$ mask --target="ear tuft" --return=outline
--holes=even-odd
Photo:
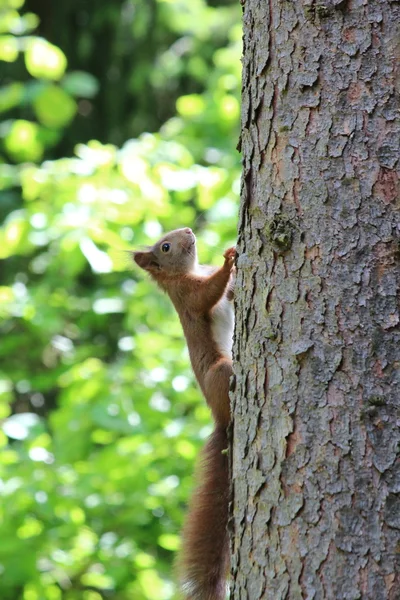
[[[154,254],[150,251],[148,252],[138,251],[133,253],[133,258],[137,265],[145,270],[151,270],[158,269],[159,265],[155,259]]]

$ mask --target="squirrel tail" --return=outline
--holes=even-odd
[[[200,484],[194,492],[189,508],[189,512],[182,536],[183,540],[181,554],[178,564],[178,571],[182,590],[186,600],[224,600],[226,596],[226,580],[229,564],[229,542],[227,529],[229,496],[229,481],[226,428],[217,424],[202,452],[200,467]]]

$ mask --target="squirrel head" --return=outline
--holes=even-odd
[[[190,228],[182,228],[170,232],[165,235],[151,247],[145,251],[139,251],[133,252],[133,258],[137,265],[151,274],[156,279],[166,278],[191,272],[195,267],[197,263],[197,259],[196,240],[195,236]]]

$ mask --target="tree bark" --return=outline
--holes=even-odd
[[[242,146],[244,165],[239,231],[236,307],[234,416],[232,464],[232,600],[362,599],[391,600],[400,599],[400,338],[398,294],[400,281],[399,156],[399,103],[396,76],[400,54],[399,3],[386,0],[323,1],[245,0],[242,117]]]

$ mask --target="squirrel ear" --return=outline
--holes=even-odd
[[[151,251],[149,252],[143,252],[137,251],[139,252],[133,252],[133,258],[137,265],[143,269],[148,271],[161,268],[155,259],[154,255]]]

